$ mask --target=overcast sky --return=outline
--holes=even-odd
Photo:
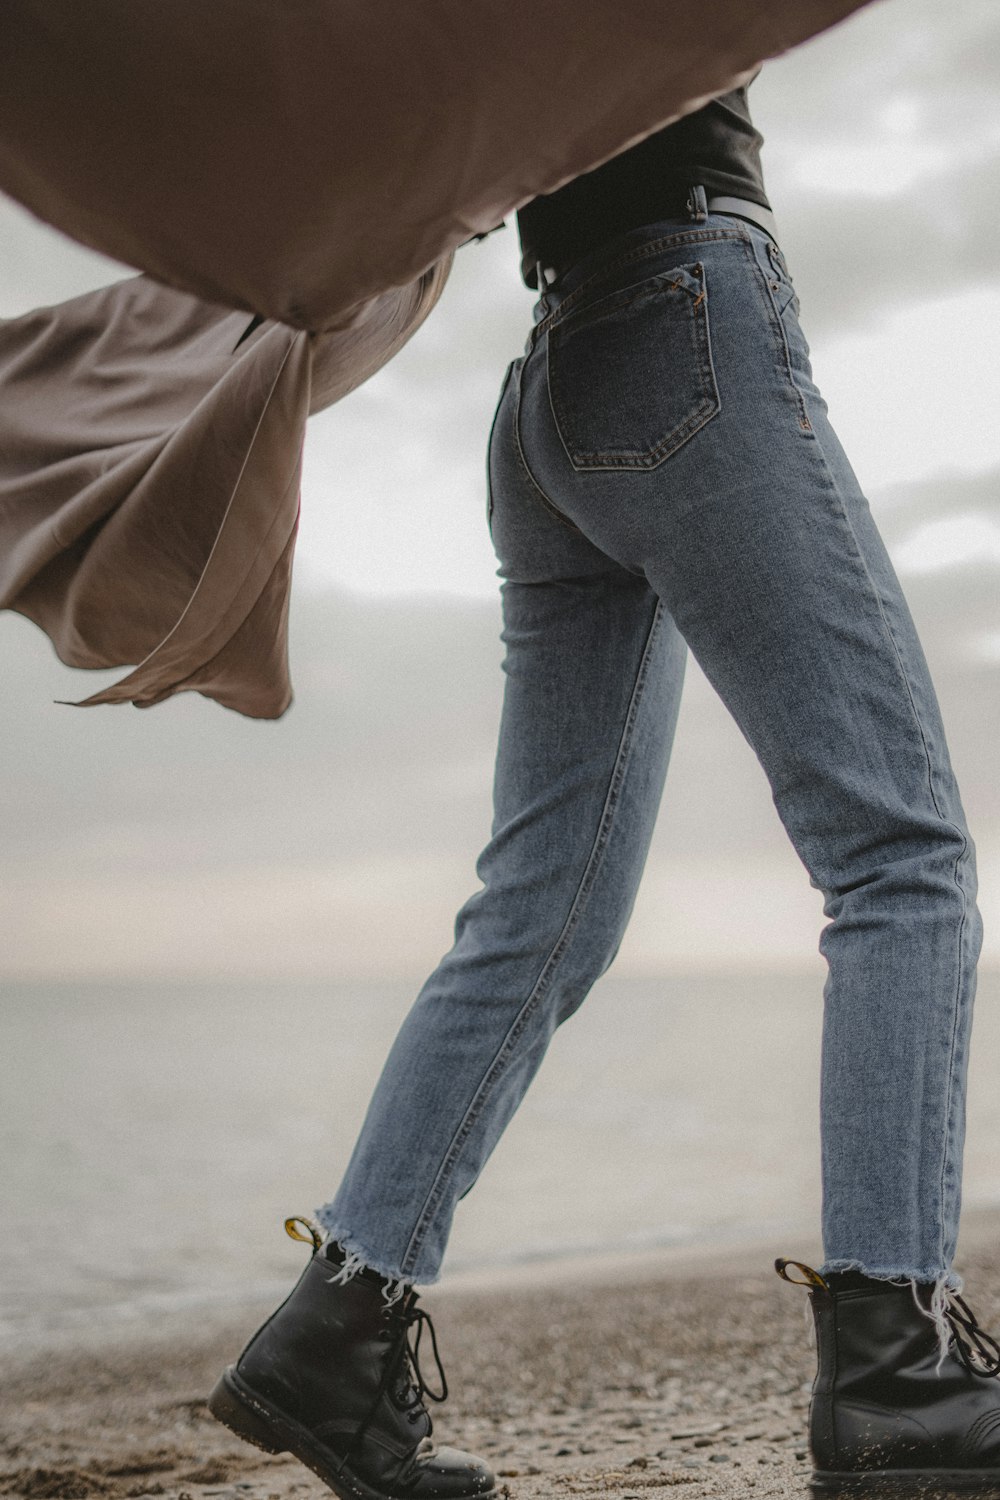
[[[472,860],[488,828],[490,768],[500,686],[495,566],[484,526],[483,450],[501,375],[530,326],[531,295],[519,283],[514,227],[461,252],[443,301],[411,346],[363,390],[314,421],[308,440],[292,661],[298,703],[279,725],[253,724],[193,696],[140,714],[126,708],[76,712],[51,702],[91,687],[57,664],[35,629],[11,615],[0,619],[5,718],[0,974],[414,974],[447,947],[453,906],[470,891]],[[750,96],[765,141],[764,172],[830,413],[874,504],[925,637],[981,857],[986,918],[1000,918],[1000,811],[993,767],[1000,724],[1000,420],[1000,249],[994,227],[1000,183],[1000,11],[995,0],[882,0],[842,27],[766,68]],[[813,962],[821,910],[777,824],[762,775],[698,673],[692,670],[664,809],[646,882],[620,965],[628,969]],[[0,201],[0,316],[71,296],[121,273]]]

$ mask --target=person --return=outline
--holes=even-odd
[[[781,1274],[808,1284],[816,1307],[820,1368],[810,1425],[818,1486],[951,1482],[974,1491],[1000,1482],[1000,1396],[992,1347],[961,1300],[953,1261],[958,1227],[967,1059],[979,936],[973,852],[925,659],[888,556],[812,377],[796,292],[776,235],[745,88],[726,95],[519,213],[523,277],[540,293],[525,353],[506,371],[489,443],[489,518],[503,584],[505,693],[496,764],[493,832],[477,867],[482,886],[458,914],[454,945],[425,985],[394,1042],[338,1194],[318,1214],[311,1260],[294,1291],[221,1378],[209,1404],[217,1417],[261,1447],[295,1452],[341,1496],[482,1498],[496,1491],[480,1459],[432,1444],[424,1396],[432,1397],[416,1351],[428,1320],[413,1288],[437,1279],[457,1202],[469,1191],[529,1086],[555,1032],[613,960],[634,903],[666,771],[690,648],[760,760],[788,835],[825,902],[826,989],[821,1093],[824,1262],[818,1271],[780,1261]]]

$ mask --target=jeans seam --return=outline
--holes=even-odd
[[[748,238],[745,246],[753,280],[764,308],[766,318],[771,324],[775,339],[779,368],[787,381],[798,411],[800,430],[812,435],[813,426],[808,414],[804,394],[795,381],[786,331],[766,278],[755,253],[752,242]]]
[[[648,676],[650,659],[666,606],[657,601],[638,669],[597,830],[578,885],[559,936],[546,958],[530,991],[494,1055],[458,1127],[439,1168],[402,1257],[401,1272],[404,1276],[416,1267],[423,1241],[468,1139],[491,1092],[499,1080],[526,1025],[550,987],[552,978],[570,943],[603,860],[612,831],[621,791],[631,758],[635,725]]]
[[[958,835],[963,843],[952,865],[952,879],[962,905],[962,916],[957,935],[957,975],[952,1000],[952,1015],[946,1090],[944,1102],[941,1159],[938,1181],[939,1203],[939,1252],[941,1265],[945,1265],[945,1177],[950,1157],[954,1090],[956,1042],[965,969],[963,954],[968,912],[968,898],[963,884],[959,877],[959,868],[969,852],[970,840],[965,830],[945,815],[939,803],[934,786],[933,767],[926,736],[909,677],[885,608],[880,591],[866,561],[836,480],[824,454],[821,441],[816,438],[816,449],[833,490],[842,517],[850,533],[856,554],[869,585],[909,703],[913,722],[919,737],[926,769],[926,784],[931,803],[941,824]]]
[[[946,1177],[952,1154],[955,1066],[961,995],[963,991],[965,974],[964,953],[965,937],[968,915],[968,903],[965,891],[958,877],[959,864],[968,850],[968,839],[964,839],[962,852],[956,859],[953,872],[953,879],[962,899],[962,916],[957,939],[957,981],[952,1013],[952,1025],[949,1046],[949,1059],[939,1191],[941,1205],[940,1224],[940,1260],[943,1267],[947,1262],[945,1247],[946,1195]]]
[[[493,441],[503,402],[517,361],[510,361],[502,381],[500,391],[494,411],[486,447],[487,528],[492,537],[492,527],[494,504],[491,468]]]
[[[523,449],[521,435],[521,410],[524,367],[531,356],[530,353],[524,360],[518,373],[513,420],[513,434],[519,463],[527,480],[539,498],[545,511],[571,530],[580,532],[575,522],[563,514],[539,484],[529,467]]]

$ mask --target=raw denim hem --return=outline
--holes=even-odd
[[[939,1374],[953,1341],[953,1332],[947,1316],[949,1292],[961,1293],[963,1280],[954,1270],[944,1269],[933,1273],[870,1269],[858,1260],[832,1260],[824,1264],[819,1274],[855,1271],[874,1280],[900,1285],[909,1285],[917,1308],[934,1326],[937,1338],[938,1354],[936,1370]],[[930,1302],[926,1307],[917,1294],[917,1285],[929,1285],[934,1287]]]
[[[819,1269],[819,1274],[823,1275],[849,1271],[856,1271],[872,1279],[889,1282],[931,1285],[951,1291],[962,1292],[963,1278],[951,1268],[924,1269],[872,1267],[857,1259],[826,1260]]]
[[[335,1241],[354,1263],[353,1270],[370,1269],[383,1278],[385,1284],[384,1291],[388,1299],[392,1289],[404,1286],[408,1287],[414,1284],[412,1277],[402,1274],[398,1266],[390,1264],[359,1241],[351,1232],[340,1227],[334,1217],[332,1204],[328,1204],[315,1211],[314,1217],[329,1239]],[[420,1285],[426,1286],[436,1284],[440,1278],[439,1272],[432,1276],[421,1278]]]

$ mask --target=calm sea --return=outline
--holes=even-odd
[[[282,1291],[304,1255],[282,1232],[283,1217],[312,1209],[333,1194],[388,1043],[411,998],[400,986],[135,985],[6,986],[0,1016],[0,1348],[73,1337],[140,1316],[197,1316],[198,1309]],[[606,979],[557,1037],[532,1091],[472,1194],[461,1203],[446,1271],[592,1252],[814,1234],[818,1212],[817,1076],[821,1014],[820,977],[777,974],[745,978]],[[991,1077],[1000,1034],[1000,980],[985,975],[977,1008],[965,1200],[971,1206],[1000,1205],[1000,1098]]]

